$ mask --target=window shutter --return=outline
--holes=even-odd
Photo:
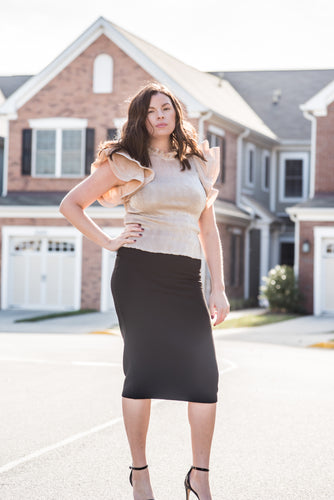
[[[117,140],[118,136],[118,129],[116,128],[110,128],[108,129],[107,130],[107,140]]]
[[[225,137],[222,137],[221,164],[221,182],[224,183],[225,183],[226,175],[226,142]]]
[[[31,164],[32,142],[32,129],[23,129],[22,132],[22,153],[21,170],[21,174],[24,175],[31,175]]]
[[[86,175],[90,175],[91,164],[94,162],[95,158],[95,129],[90,128],[86,128],[86,142],[85,163],[85,173]]]

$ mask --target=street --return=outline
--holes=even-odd
[[[132,491],[128,478],[131,459],[122,420],[120,395],[122,387],[122,340],[117,335],[0,333],[1,393],[0,500],[49,500],[53,499],[132,500]],[[220,374],[219,398],[210,472],[213,500],[334,500],[334,447],[333,426],[334,402],[333,351],[243,340],[218,334],[215,341]],[[190,440],[186,402],[153,401],[148,441],[148,461],[156,500],[184,500],[183,479],[191,463]]]

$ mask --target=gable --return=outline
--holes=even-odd
[[[316,116],[327,116],[327,109],[330,104],[334,102],[334,80],[328,84],[321,90],[310,99],[299,107],[303,111],[307,111],[312,112]]]
[[[76,40],[41,72],[30,79],[8,98],[4,105],[0,109],[1,114],[13,114],[69,65],[91,45],[99,38],[103,35],[117,46],[149,74],[149,79],[163,82],[170,87],[187,107],[199,111],[204,109],[202,105],[196,101],[193,97],[183,90],[181,86],[176,83],[148,57],[137,47],[132,42],[119,28],[101,17],[92,25]]]
[[[104,35],[102,35],[50,80],[17,110],[18,118],[27,120],[38,117],[69,116],[80,118],[88,118],[93,121],[100,115],[105,117],[109,124],[111,116],[119,118],[126,116],[127,106],[126,99],[148,80],[152,80],[152,76],[144,70],[115,44]],[[113,62],[113,87],[111,93],[93,93],[93,81],[94,63],[101,54],[109,55]],[[127,78],[131,72],[131,79]]]

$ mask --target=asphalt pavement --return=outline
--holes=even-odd
[[[131,459],[122,419],[121,394],[123,380],[122,363],[122,339],[117,335],[71,334],[68,330],[61,333],[0,333],[0,420],[0,500],[132,500],[132,491],[128,478]],[[333,350],[303,348],[297,345],[281,345],[260,339],[255,332],[242,339],[237,338],[238,333],[215,333],[215,344],[220,375],[216,424],[210,467],[210,474],[213,500],[334,500],[334,481],[332,467],[334,460],[333,416],[334,408]],[[192,461],[186,402],[153,400],[148,438],[148,461],[156,500],[184,500],[183,479]],[[332,325],[322,322],[320,330]],[[293,334],[293,323],[289,322],[289,332]],[[283,332],[285,326],[281,323],[279,332]],[[309,329],[314,333],[315,325]]]

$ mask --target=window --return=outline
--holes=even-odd
[[[280,159],[280,202],[286,202],[299,201],[306,198],[307,194],[307,183],[308,161],[308,153],[282,153]]]
[[[254,187],[255,171],[255,146],[252,144],[247,144],[246,151],[246,185],[250,187]]]
[[[226,172],[226,167],[225,163],[226,155],[226,144],[225,137],[222,136],[212,132],[209,130],[207,137],[210,147],[219,147],[220,149],[220,175],[217,181],[219,181],[223,183],[225,182]]]
[[[300,159],[287,159],[285,162],[285,180],[284,191],[285,197],[301,197],[302,195],[303,168],[303,161]]]
[[[70,176],[75,177],[84,175],[84,130],[63,130],[59,129],[53,130],[41,130],[35,129],[33,132],[33,175],[38,176],[48,176],[57,177]]]
[[[93,93],[111,93],[113,89],[113,60],[111,56],[107,54],[101,54],[96,57],[94,62],[93,77]]]
[[[270,177],[270,156],[269,152],[264,152],[263,154],[262,169],[262,190],[265,191],[269,191]]]
[[[56,130],[35,130],[35,140],[36,144],[35,149],[35,171],[37,175],[53,175],[55,171],[56,142]]]
[[[293,266],[294,264],[294,243],[292,242],[281,242],[280,245],[280,265],[284,265]]]
[[[27,156],[31,155],[31,171],[33,176],[38,177],[79,177],[84,175],[85,171],[86,138],[88,129],[84,128],[87,126],[87,120],[71,118],[48,118],[44,119],[29,120],[29,123],[32,128],[32,145],[31,152],[27,151]]]

